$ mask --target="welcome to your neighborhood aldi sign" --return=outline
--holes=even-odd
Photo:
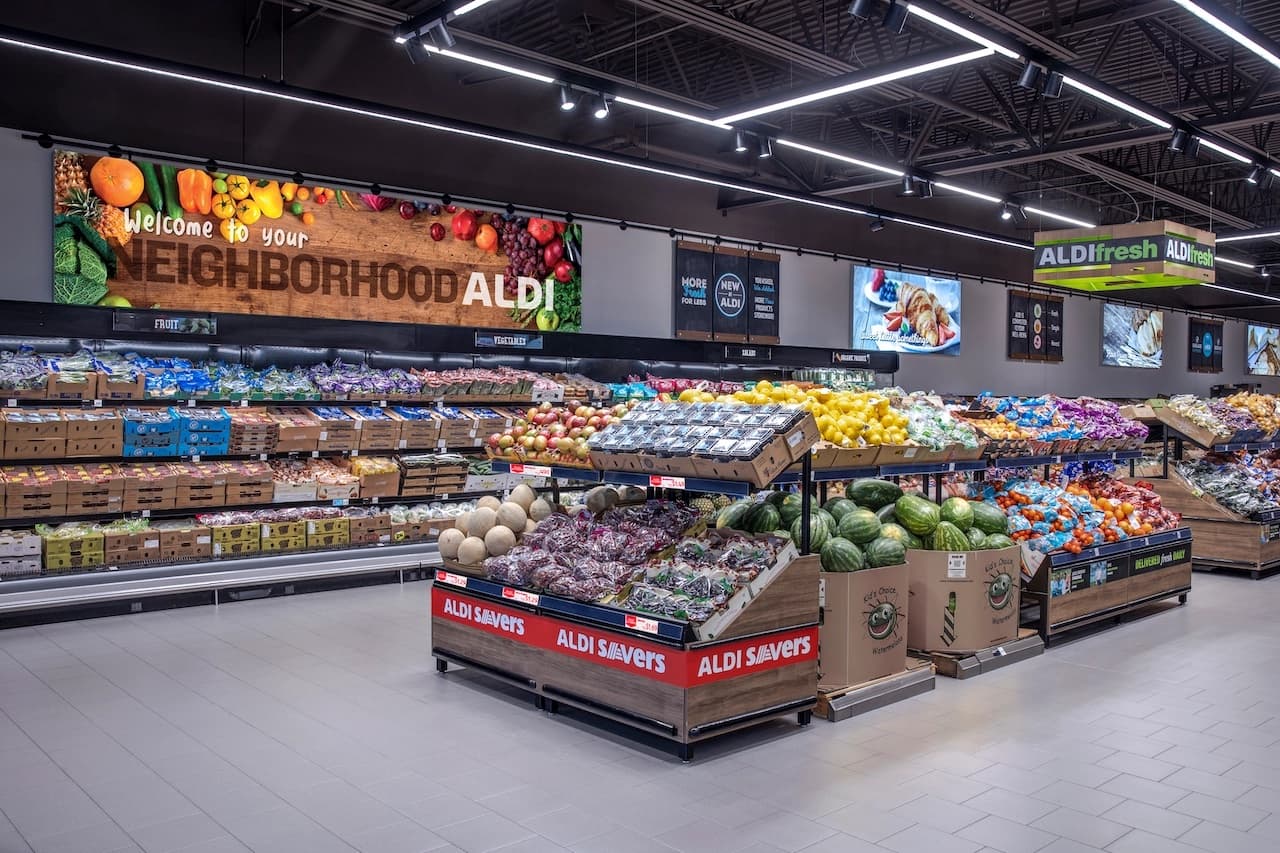
[[[1042,232],[1035,234],[1034,282],[1088,291],[1107,291],[1211,283],[1215,281],[1215,234],[1168,221],[1153,222]]]

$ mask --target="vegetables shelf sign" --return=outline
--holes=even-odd
[[[1080,228],[1037,233],[1035,237],[1034,282],[1085,291],[1105,291],[1162,287],[1215,282],[1215,234],[1169,221],[1152,221],[1094,228]]]
[[[70,304],[422,323],[545,331],[581,331],[582,226],[547,219],[441,205],[271,179],[60,151],[54,154],[54,302]]]

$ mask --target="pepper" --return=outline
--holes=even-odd
[[[177,180],[179,191],[179,198],[181,206],[185,212],[206,214],[210,213],[212,201],[212,178],[202,170],[196,169],[185,169],[177,173]]]
[[[250,195],[260,208],[262,215],[270,219],[277,219],[282,216],[284,208],[284,202],[278,181],[261,180],[251,183]]]

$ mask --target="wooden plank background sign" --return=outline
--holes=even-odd
[[[438,205],[327,187],[57,150],[54,157],[54,301],[59,303],[421,323],[547,331],[581,331],[582,226],[548,219]]]

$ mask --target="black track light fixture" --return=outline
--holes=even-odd
[[[900,196],[907,197],[914,197],[917,193],[915,178],[909,174],[904,174],[902,178]]]
[[[431,37],[438,47],[445,49],[450,49],[456,46],[456,39],[442,19],[436,26],[431,29]]]
[[[1266,171],[1263,166],[1254,164],[1246,178],[1246,180],[1251,184],[1258,185]]]
[[[896,0],[890,0],[890,4],[883,17],[883,27],[893,33],[898,35],[904,31],[909,14],[909,8],[905,2],[900,3]]]
[[[1271,276],[1271,272],[1268,266],[1265,265],[1259,268],[1259,275],[1263,278],[1268,280]]]
[[[849,10],[849,14],[853,17],[864,20],[868,19],[870,15],[874,0],[853,0],[850,5]]]
[[[1003,204],[1000,216],[1001,220],[1007,222],[1013,219],[1014,214],[1013,207],[1014,206],[1007,202]]]
[[[610,108],[608,99],[604,94],[600,94],[593,113],[596,120],[602,120],[608,117],[610,112]]]
[[[1042,92],[1046,98],[1055,99],[1060,98],[1064,83],[1064,75],[1056,70],[1048,74],[1044,81]]]
[[[929,199],[933,198],[934,192],[933,182],[925,180],[921,182],[919,195],[921,199]]]
[[[735,130],[734,133],[734,151],[737,153],[745,153],[748,149],[744,132]]]
[[[1169,150],[1175,153],[1185,153],[1190,145],[1192,140],[1191,134],[1187,129],[1180,127],[1176,127],[1173,131],[1169,144]]]
[[[758,159],[764,159],[769,158],[773,155],[772,143],[769,137],[760,135],[757,139],[758,147]]]
[[[577,105],[577,101],[573,94],[571,89],[566,85],[561,85],[559,89],[559,102],[560,110],[566,112],[574,110]]]
[[[882,218],[876,217],[870,224],[870,229],[874,234],[884,230],[886,226],[886,224]]]

